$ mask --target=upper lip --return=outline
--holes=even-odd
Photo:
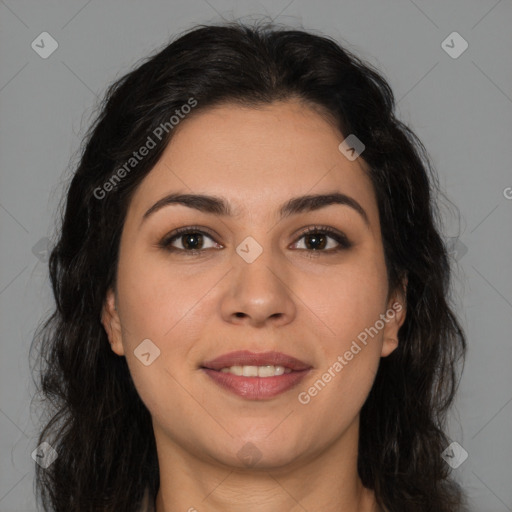
[[[241,350],[224,354],[212,360],[207,361],[202,364],[202,368],[206,368],[216,370],[233,366],[267,366],[265,365],[281,366],[296,371],[306,370],[312,367],[308,364],[292,356],[278,352],[272,351],[257,353],[245,350]]]

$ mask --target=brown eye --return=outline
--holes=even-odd
[[[345,235],[328,227],[321,227],[313,226],[304,231],[299,239],[300,240],[304,239],[304,247],[298,247],[299,249],[303,249],[312,252],[316,251],[321,252],[331,253],[350,248],[352,244]],[[300,242],[296,242],[296,245]]]
[[[216,244],[211,235],[201,230],[191,227],[187,227],[185,228],[181,228],[168,235],[161,240],[159,246],[171,252],[179,252],[195,254],[200,253],[208,249],[215,248]],[[205,247],[206,239],[209,239],[214,243],[208,247]]]

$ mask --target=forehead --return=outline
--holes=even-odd
[[[337,149],[344,136],[317,111],[298,101],[293,100],[256,107],[245,107],[229,104],[206,109],[182,120],[159,161],[142,182],[134,195],[130,209],[140,216],[160,198],[172,192],[209,194],[228,198],[235,215],[271,215],[289,198],[301,195],[331,192],[335,190],[353,197],[367,210],[371,223],[375,224],[377,212],[372,183],[364,171],[365,165],[361,158],[351,162]]]

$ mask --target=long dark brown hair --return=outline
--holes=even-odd
[[[466,348],[465,336],[450,304],[450,258],[441,234],[441,221],[436,198],[440,192],[436,174],[423,146],[411,130],[395,117],[395,99],[387,82],[379,72],[328,37],[266,23],[250,25],[235,23],[194,27],[148,58],[108,88],[96,119],[86,136],[62,208],[61,226],[48,264],[56,306],[54,313],[39,326],[33,349],[37,348],[40,395],[48,412],[38,441],[49,441],[59,456],[46,470],[36,465],[37,492],[44,509],[59,512],[136,511],[146,488],[154,501],[159,487],[159,470],[150,413],[140,399],[132,381],[125,358],[113,354],[99,316],[107,291],[115,282],[120,236],[131,195],[156,163],[174,134],[168,120],[186,104],[195,101],[194,112],[225,102],[254,106],[296,97],[317,108],[345,135],[354,134],[366,145],[363,155],[377,198],[390,292],[400,286],[407,275],[406,318],[399,332],[399,348],[381,361],[373,386],[361,412],[358,471],[363,484],[374,491],[379,505],[394,512],[459,511],[465,497],[440,455],[450,442],[444,432],[446,416],[455,394]],[[165,122],[168,129],[147,156],[110,187],[104,187],[154,131]]]

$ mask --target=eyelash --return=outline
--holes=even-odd
[[[336,248],[327,250],[317,249],[298,249],[307,252],[309,257],[318,257],[322,253],[329,255],[336,254],[344,250],[350,249],[353,245],[345,235],[327,226],[321,226],[315,225],[308,228],[301,232],[295,243],[309,234],[325,234],[336,241],[340,246]],[[158,244],[159,247],[173,253],[180,252],[190,256],[200,255],[209,249],[193,249],[189,250],[176,248],[171,246],[172,242],[186,234],[198,234],[205,235],[213,240],[213,235],[199,227],[193,226],[188,226],[177,229],[163,238]]]

